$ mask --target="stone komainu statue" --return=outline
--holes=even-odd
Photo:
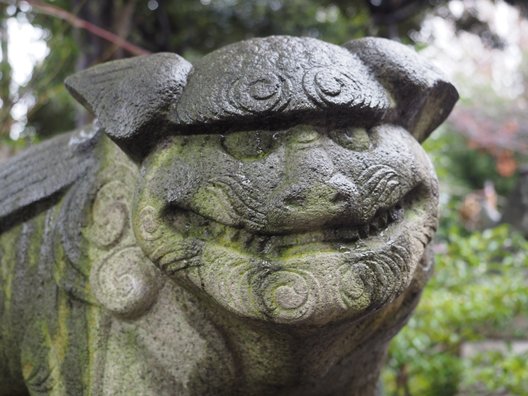
[[[438,186],[434,171],[420,144],[448,115],[459,95],[432,66],[402,45],[382,39],[368,38],[337,46],[313,39],[276,36],[244,41],[217,50],[192,65],[176,54],[165,53],[111,62],[75,74],[65,82],[72,94],[98,118],[94,125],[47,141],[15,157],[0,168],[0,395],[78,395],[373,395],[388,343],[407,320],[432,269],[428,246],[437,225]]]

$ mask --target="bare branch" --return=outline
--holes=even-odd
[[[76,16],[73,14],[59,7],[47,4],[44,3],[38,0],[25,0],[29,4],[40,13],[52,16],[66,21],[71,25],[77,28],[85,30],[121,48],[134,55],[145,55],[150,54],[150,52],[140,47],[135,45],[113,33]]]

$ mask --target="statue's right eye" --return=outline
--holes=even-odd
[[[226,152],[235,158],[240,159],[257,159],[262,158],[269,154],[272,150],[275,142],[274,133],[273,131],[245,131],[243,132],[235,132],[227,134],[222,137],[222,146]]]
[[[338,144],[343,147],[350,150],[357,151],[365,151],[371,148],[371,137],[368,131],[364,128],[353,128],[349,127],[347,128],[342,128],[334,129],[329,132],[329,136]]]

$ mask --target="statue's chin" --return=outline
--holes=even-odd
[[[299,243],[284,247],[282,243],[290,237],[277,237],[262,248],[263,254],[248,253],[235,244],[224,241],[208,241],[203,247],[199,265],[188,267],[174,275],[205,293],[223,307],[237,315],[269,322],[318,326],[344,319],[355,320],[390,303],[409,286],[418,263],[422,257],[431,232],[423,217],[412,213],[406,214],[402,218],[385,227],[383,232],[358,238],[326,241],[323,233],[302,234],[296,238]]]

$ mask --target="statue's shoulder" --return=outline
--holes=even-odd
[[[96,162],[95,147],[100,138],[97,128],[93,126],[88,126],[78,130],[60,135],[41,144],[34,146],[0,165],[0,220],[4,220],[17,214],[37,203],[57,195],[85,174],[87,170],[94,167]]]

